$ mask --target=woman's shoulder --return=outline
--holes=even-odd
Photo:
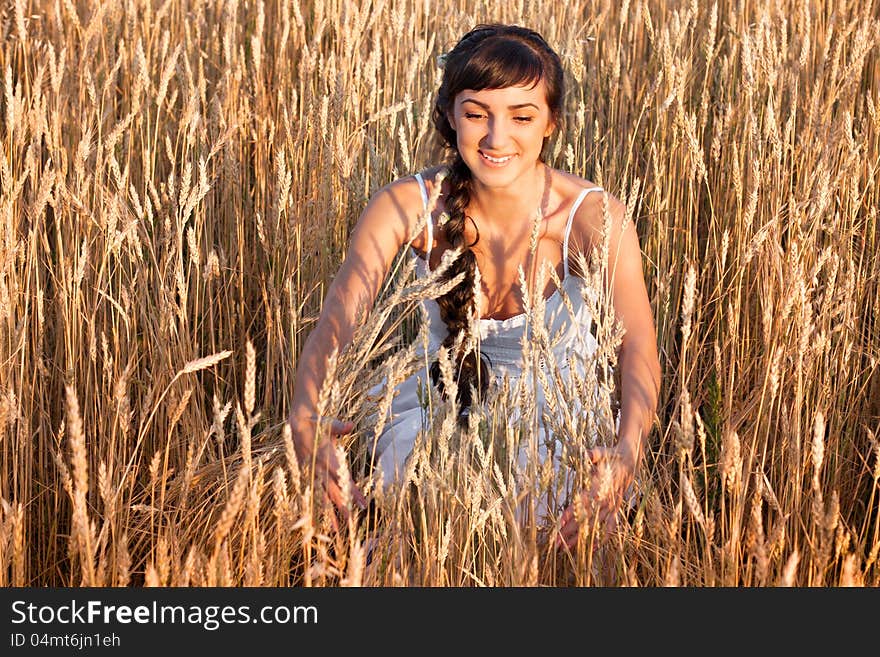
[[[423,210],[423,199],[421,191],[423,185],[429,197],[435,184],[442,181],[440,174],[447,169],[442,165],[436,165],[398,178],[388,183],[377,191],[374,196],[384,193],[391,193],[395,195],[399,195],[409,201],[418,201],[417,206],[418,211]]]
[[[434,165],[402,178],[398,179],[397,183],[418,190],[418,211],[420,216],[424,212],[426,199],[430,199],[435,193],[435,189],[437,185],[443,185],[443,181],[448,168],[443,165]]]
[[[608,189],[588,179],[566,171],[554,170],[558,183],[557,187],[560,198],[572,203],[576,202],[584,191],[595,192],[586,194],[576,210],[574,219],[576,224],[592,219],[596,219],[595,215],[597,211],[602,215],[605,199],[608,199],[609,207],[613,213],[622,203]]]
[[[441,181],[440,173],[446,168],[442,164],[424,169],[418,172],[402,176],[388,183],[379,189],[371,196],[370,205],[383,207],[385,211],[396,213],[404,222],[410,235],[414,232],[424,214],[425,204],[425,195],[430,198],[434,190],[434,186]],[[423,228],[412,239],[411,246],[420,252],[424,252],[427,239],[427,231]]]
[[[605,220],[606,200],[608,213],[613,219],[625,211],[625,207],[607,188],[588,179],[566,171],[554,170],[558,181],[558,191],[560,198],[565,200],[574,211],[571,217],[570,243],[572,249],[587,251],[600,241]],[[576,209],[573,205],[583,196]]]
[[[575,199],[580,195],[583,190],[604,190],[600,185],[590,180],[567,171],[557,169],[553,169],[552,172],[557,181],[556,186],[561,197]]]

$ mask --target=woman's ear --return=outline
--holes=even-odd
[[[550,137],[556,129],[556,122],[551,119],[548,123],[548,125],[545,131],[544,136],[545,139]]]
[[[449,124],[453,131],[455,131],[456,127],[454,115],[453,111],[451,109],[446,111],[446,117]]]

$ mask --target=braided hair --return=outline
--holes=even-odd
[[[476,315],[474,292],[476,260],[473,248],[479,240],[479,230],[473,243],[464,244],[465,223],[470,218],[466,213],[470,200],[472,174],[458,150],[456,133],[447,117],[458,94],[464,90],[498,89],[544,81],[548,105],[554,122],[559,125],[564,89],[562,66],[558,56],[538,33],[524,27],[494,24],[478,26],[466,34],[445,57],[444,72],[433,110],[433,122],[443,145],[454,152],[447,177],[448,189],[444,204],[448,219],[443,227],[445,239],[454,247],[462,247],[462,253],[446,271],[444,279],[449,280],[464,272],[464,279],[437,300],[441,316],[448,329],[448,334],[441,345],[451,351],[467,333],[469,324],[468,313],[472,310]],[[452,354],[459,412],[459,424],[466,426],[470,408],[475,401],[473,391],[482,397],[488,388],[489,367],[485,357],[468,348],[468,340],[462,340],[456,352]],[[431,380],[445,398],[439,361],[434,360],[430,368]]]

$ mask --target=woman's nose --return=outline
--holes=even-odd
[[[490,119],[487,124],[487,132],[483,140],[484,147],[488,150],[500,149],[507,145],[509,134],[508,128],[504,120]]]

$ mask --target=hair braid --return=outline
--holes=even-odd
[[[469,325],[468,311],[474,309],[474,289],[476,261],[472,247],[477,243],[479,235],[472,244],[464,244],[466,211],[470,198],[470,188],[471,172],[458,154],[452,164],[448,175],[449,191],[445,198],[445,210],[450,217],[444,226],[445,239],[454,247],[463,247],[461,255],[454,261],[445,274],[445,279],[449,280],[462,273],[466,274],[460,283],[437,299],[441,316],[448,329],[448,334],[441,345],[451,350],[460,336],[468,331]],[[464,425],[474,401],[471,386],[481,395],[487,390],[489,370],[485,358],[466,348],[465,340],[457,353],[453,353],[454,370],[456,374],[457,392],[456,399],[460,408],[459,422]],[[431,379],[443,394],[444,388],[440,373],[439,361],[433,361],[430,369]]]

